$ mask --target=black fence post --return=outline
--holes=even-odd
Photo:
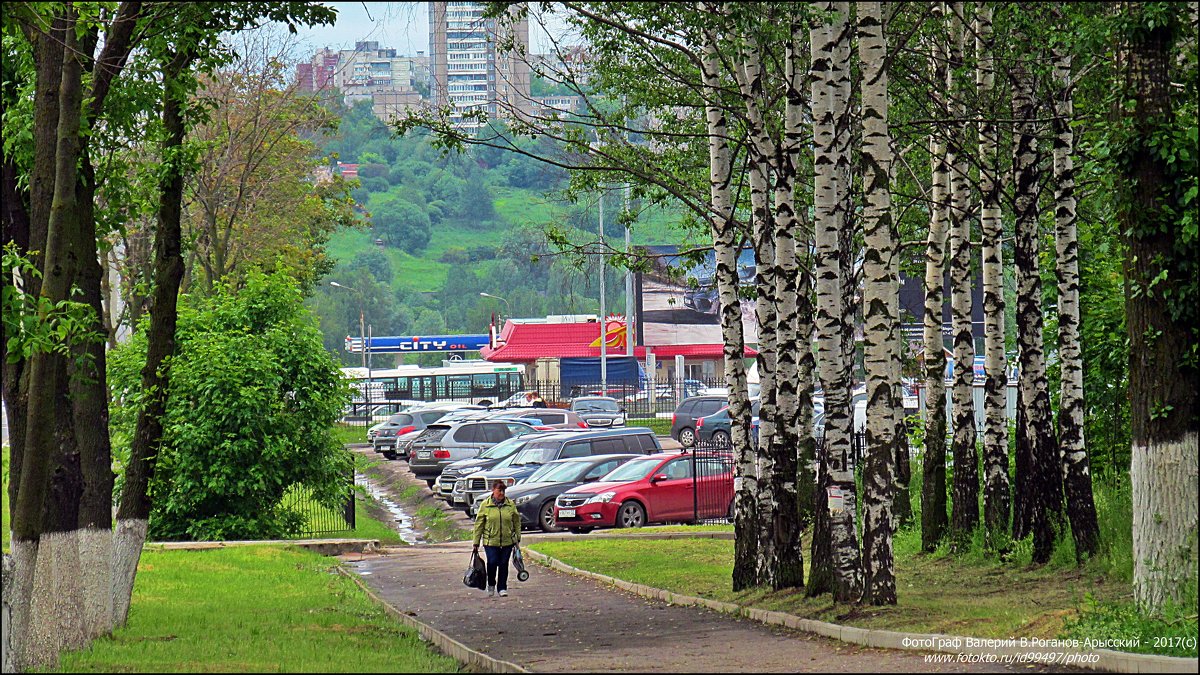
[[[344,507],[344,512],[343,516],[345,521],[348,525],[348,529],[352,530],[356,529],[356,515],[355,502],[356,498],[355,491],[355,473],[352,467],[349,473],[350,483],[347,501]]]

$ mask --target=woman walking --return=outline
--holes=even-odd
[[[473,553],[477,553],[482,540],[486,557],[487,589],[489,597],[497,593],[502,597],[507,596],[507,584],[510,558],[514,546],[519,545],[521,530],[520,516],[513,502],[505,497],[506,487],[504,483],[498,481],[493,483],[492,494],[479,505],[474,531]]]

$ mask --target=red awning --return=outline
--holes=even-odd
[[[681,355],[686,358],[705,359],[721,359],[724,355],[724,344],[666,345],[652,345],[648,347],[658,359],[666,359]],[[748,347],[744,347],[744,357],[751,358],[757,356],[758,352]]]

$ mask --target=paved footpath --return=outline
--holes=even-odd
[[[920,653],[871,649],[730,616],[703,608],[675,606],[659,601],[644,599],[587,579],[529,564],[530,579],[522,584],[511,573],[509,598],[488,598],[484,592],[465,587],[460,580],[469,560],[470,542],[397,548],[380,555],[350,555],[342,558],[375,592],[396,609],[430,625],[471,648],[498,659],[513,662],[535,672],[810,672],[975,672],[1046,671],[1046,667],[927,663]]]

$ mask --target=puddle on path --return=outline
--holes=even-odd
[[[394,528],[399,534],[401,540],[410,545],[424,543],[422,534],[415,529],[413,518],[380,487],[365,475],[355,472],[355,484],[363,487],[372,498],[384,507],[394,520]]]

